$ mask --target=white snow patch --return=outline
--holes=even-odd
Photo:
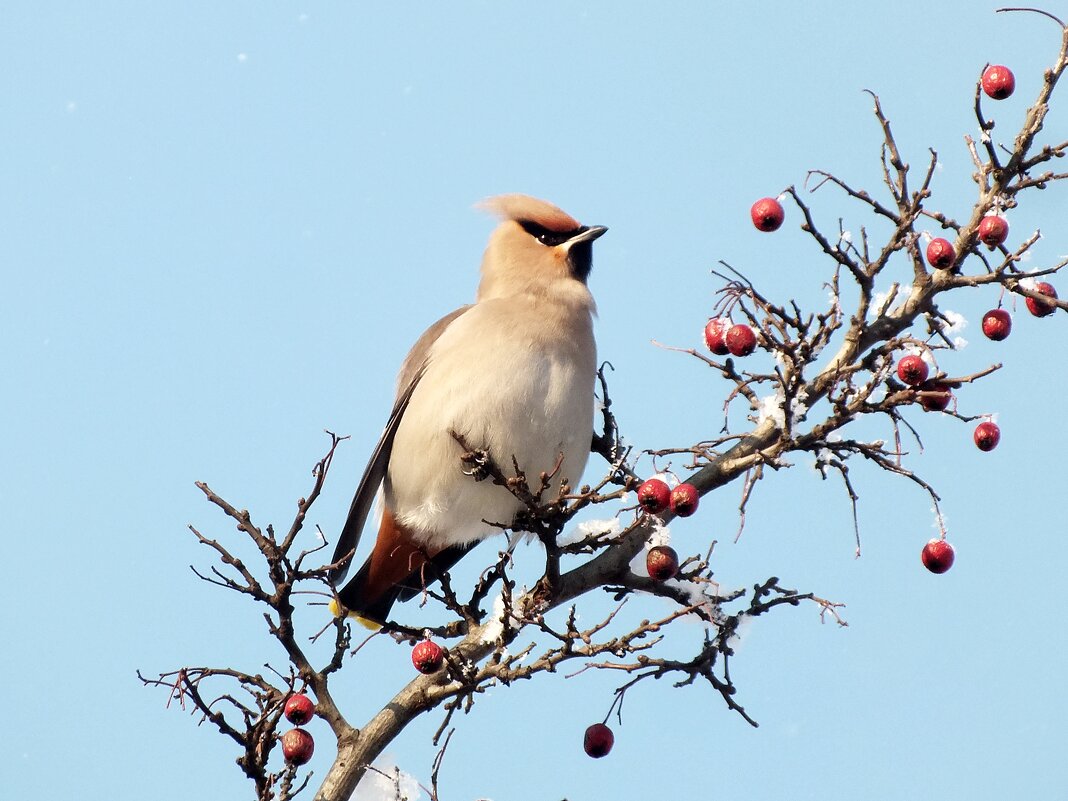
[[[562,534],[558,537],[558,545],[563,546],[571,545],[594,535],[601,539],[616,539],[623,529],[619,518],[611,518],[602,520],[590,520],[581,522],[569,532]]]
[[[503,593],[498,593],[494,599],[491,612],[480,639],[482,643],[489,644],[494,643],[503,633],[506,614]],[[522,624],[514,615],[510,615],[510,624],[513,628],[517,628]],[[522,592],[526,591],[524,587]]]
[[[900,300],[905,300],[910,296],[913,288],[911,282],[910,284],[893,286],[884,291],[877,291],[873,294],[870,308],[877,312],[885,306],[888,310],[896,303]]]
[[[663,521],[655,517],[650,517],[649,521],[652,526],[652,530],[645,544],[646,550],[656,546],[662,546],[670,545],[671,538],[670,529]]]
[[[742,615],[735,631],[728,640],[728,645],[737,652],[738,649],[748,637],[752,624],[752,617],[749,615]]]
[[[823,447],[817,453],[814,467],[819,470],[821,465],[829,464],[834,455],[830,449]],[[838,442],[842,440],[841,434],[833,432],[826,437],[826,441],[831,442]]]
[[[796,425],[796,423],[804,420],[807,415],[808,407],[804,401],[807,399],[808,393],[806,389],[802,387],[790,402],[790,413],[791,425]]]
[[[910,343],[901,349],[902,355],[918,355],[927,364],[929,368],[937,368],[934,358],[933,352],[929,348],[923,347],[915,343]]]
[[[669,488],[673,488],[680,483],[679,479],[673,474],[664,472],[660,472],[650,476],[650,479],[657,479],[667,484]]]
[[[713,602],[714,598],[720,594],[721,588],[720,584],[713,580],[698,582],[686,580],[673,580],[674,585],[686,594],[690,606],[703,606],[711,615],[714,620],[721,618],[721,613]]]
[[[645,550],[641,550],[634,556],[629,565],[630,571],[635,575],[641,577],[649,577],[647,565],[647,556]]]
[[[417,801],[423,797],[417,778],[399,768],[391,755],[383,754],[373,764],[374,770],[368,770],[354,792],[351,801]]]
[[[960,333],[969,324],[964,316],[952,310],[943,310],[942,314],[945,319],[943,327],[943,332],[947,334]]]
[[[656,546],[665,546],[670,545],[670,528],[657,518],[650,517],[653,528],[644,545],[644,549],[638,552],[630,562],[629,568],[632,573],[641,577],[648,577],[647,560],[647,551]]]
[[[759,425],[769,418],[779,428],[785,428],[785,413],[783,408],[785,397],[781,387],[777,387],[775,392],[771,395],[760,398],[760,404],[757,423]]]

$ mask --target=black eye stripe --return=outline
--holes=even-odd
[[[546,246],[553,247],[557,246],[569,240],[575,236],[587,230],[589,227],[583,226],[573,230],[563,232],[550,230],[541,225],[531,221],[518,221],[521,227],[529,234]]]

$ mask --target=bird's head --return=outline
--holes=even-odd
[[[507,194],[488,199],[479,204],[481,208],[499,216],[502,221],[490,238],[482,263],[482,277],[478,293],[478,300],[527,292],[537,294],[558,291],[588,297],[586,283],[592,267],[592,242],[608,230],[602,226],[585,226],[551,203],[521,194]]]

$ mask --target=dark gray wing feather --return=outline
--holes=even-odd
[[[412,378],[406,389],[397,400],[386,425],[360,480],[332,558],[332,564],[355,552],[364,526],[369,515],[379,488],[386,475],[394,439],[405,410],[424,370],[425,365]],[[332,572],[331,577],[335,584],[341,584],[352,562],[351,558],[346,565]]]

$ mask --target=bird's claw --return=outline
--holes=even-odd
[[[465,466],[461,471],[466,475],[473,477],[475,481],[482,481],[489,477],[489,455],[487,451],[483,450],[473,450],[463,453],[460,458],[461,462]]]

